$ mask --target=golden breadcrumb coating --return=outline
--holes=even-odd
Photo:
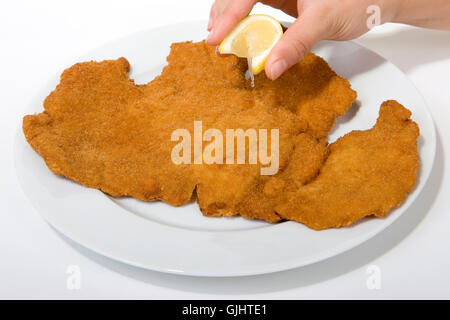
[[[335,74],[324,60],[311,53],[275,81],[268,80],[263,73],[256,76],[254,89],[245,78],[246,62],[233,56],[222,58],[216,56],[213,48],[203,43],[174,43],[162,74],[146,85],[137,85],[128,76],[130,65],[124,57],[113,61],[79,63],[63,72],[59,86],[45,99],[43,113],[23,117],[23,128],[26,138],[35,151],[41,154],[50,170],[92,188],[97,188],[114,197],[129,196],[146,201],[161,200],[173,205],[181,205],[189,201],[195,191],[202,214],[210,216],[226,216],[237,215],[274,222],[284,219],[296,220],[316,229],[347,225],[369,214],[382,216],[401,203],[414,184],[418,163],[416,140],[418,133],[417,125],[409,119],[410,112],[392,100],[382,106],[378,123],[373,129],[363,132],[353,132],[328,147],[326,138],[336,119],[349,109],[356,97],[347,80]],[[227,129],[279,129],[279,171],[273,176],[260,175],[261,164],[225,164],[210,164],[174,164],[170,155],[177,142],[170,139],[176,129],[187,129],[193,137],[193,121],[201,121],[203,132],[212,127],[223,132]]]

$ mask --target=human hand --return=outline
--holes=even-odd
[[[369,31],[367,22],[370,15],[367,11],[369,7],[374,4],[374,0],[265,0],[260,2],[281,10],[286,13],[297,18],[295,22],[289,27],[282,37],[271,51],[266,61],[265,70],[267,77],[274,80],[289,68],[301,60],[319,40],[348,40],[353,39]],[[216,0],[212,6],[208,27],[209,35],[206,44],[213,45],[218,45],[237,23],[249,14],[257,0]],[[375,2],[382,14],[380,23],[390,21],[395,11],[391,1],[379,0]]]

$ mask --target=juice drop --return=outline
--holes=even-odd
[[[251,87],[253,88],[255,86],[254,79],[254,75],[252,71],[252,58],[247,58],[248,68],[248,75],[251,80]]]

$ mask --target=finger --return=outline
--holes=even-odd
[[[279,77],[282,73],[301,60],[312,48],[317,42],[325,38],[326,38],[327,26],[325,17],[319,12],[310,11],[312,12],[306,12],[297,19],[287,30],[271,51],[266,61],[265,68],[267,77],[273,80]]]
[[[289,15],[293,17],[297,17],[298,15],[297,5],[297,1],[276,0],[260,0],[260,2],[264,4],[280,10]]]
[[[215,23],[215,20],[217,16],[217,7],[215,2],[214,2],[211,8],[210,13],[209,20],[207,28],[208,31],[212,31],[211,30]]]
[[[229,2],[222,12],[219,12],[215,20],[215,24],[212,28],[208,37],[206,41],[208,45],[216,45],[220,43],[224,38],[232,29],[235,25],[250,13],[257,0],[234,0]]]

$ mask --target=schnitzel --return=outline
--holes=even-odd
[[[347,226],[366,216],[384,217],[391,209],[400,205],[414,186],[419,164],[417,149],[417,139],[419,135],[419,129],[416,123],[410,119],[411,112],[395,101],[386,101],[381,105],[379,117],[376,124],[372,129],[364,131],[354,131],[342,137],[329,147],[329,155],[323,165],[318,176],[311,182],[299,188],[294,188],[281,195],[286,201],[279,201],[275,208],[279,215],[285,219],[298,221],[314,229],[322,229],[336,227]]]
[[[366,132],[351,133],[328,147],[326,139],[337,118],[349,109],[357,96],[347,80],[337,75],[323,59],[311,53],[275,81],[268,80],[263,73],[256,76],[254,89],[245,78],[246,62],[233,56],[218,58],[214,49],[203,42],[174,43],[162,74],[146,85],[137,85],[128,76],[130,65],[125,58],[100,62],[80,62],[63,72],[58,87],[45,99],[43,113],[23,117],[23,128],[27,141],[42,156],[50,170],[92,188],[96,188],[114,197],[129,196],[146,201],[160,200],[178,206],[188,202],[195,195],[202,213],[207,216],[238,216],[275,222],[284,219],[296,220],[316,229],[345,226],[371,213],[381,216],[402,202],[414,184],[418,163],[416,142],[418,128],[409,118],[409,111],[394,101],[382,105],[379,120],[375,128]],[[227,164],[225,160],[221,163],[205,164],[173,163],[171,153],[176,142],[171,140],[171,133],[183,127],[193,135],[192,123],[201,120],[204,130],[213,129],[224,132],[228,129],[277,129],[279,133],[279,171],[273,176],[260,175],[261,163]],[[368,184],[364,189],[355,186]],[[376,192],[370,201],[370,192]],[[357,189],[359,198],[352,193]]]

